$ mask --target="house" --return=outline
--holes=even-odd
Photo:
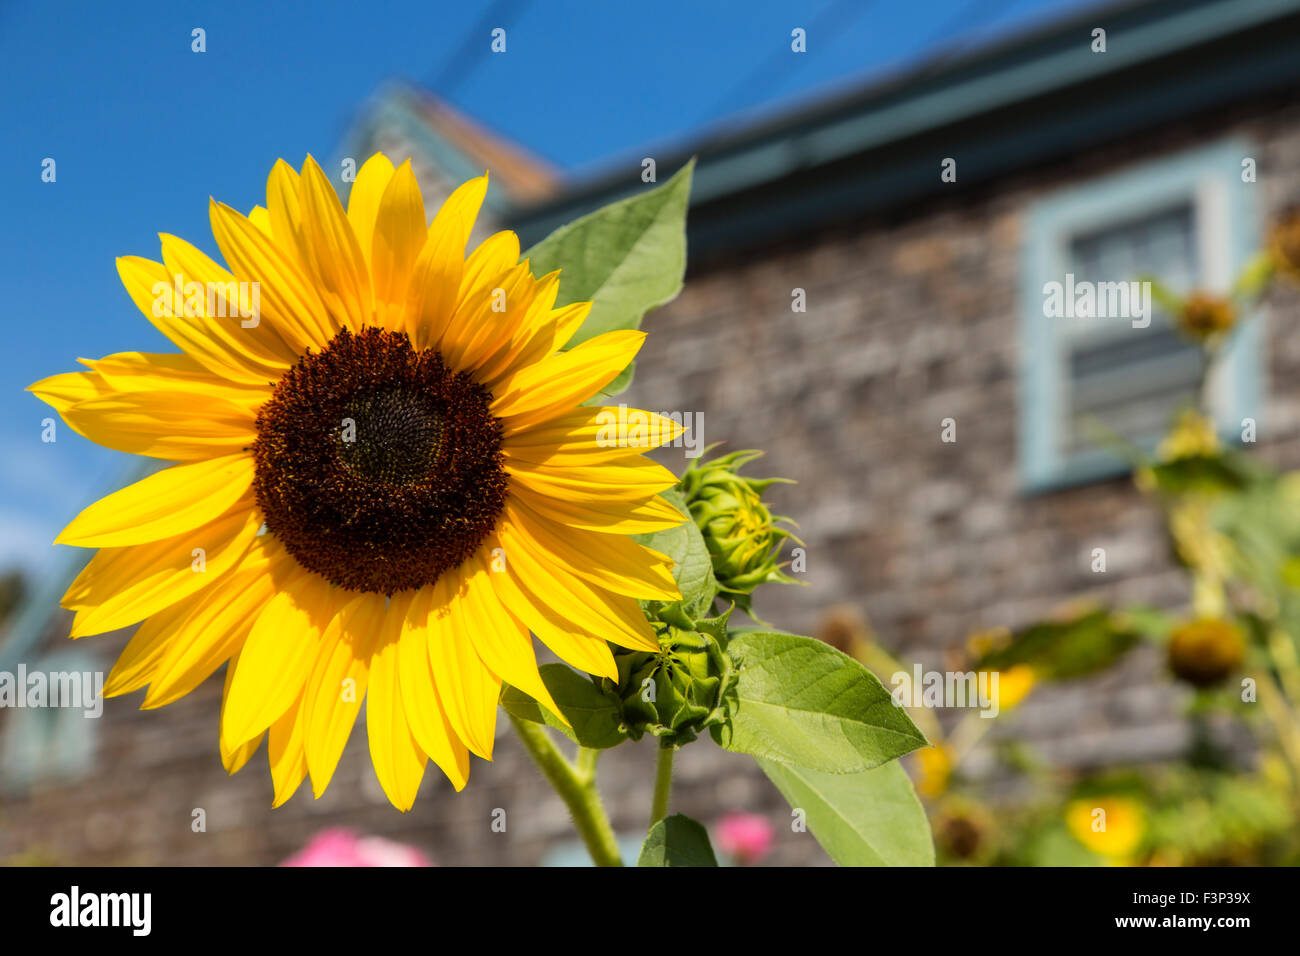
[[[977,629],[1025,624],[1078,595],[1178,607],[1187,598],[1152,514],[1118,460],[1097,446],[1084,422],[1095,420],[1136,443],[1151,443],[1199,378],[1198,359],[1157,311],[1149,322],[1077,321],[1044,315],[1044,287],[1056,281],[1122,282],[1153,271],[1177,286],[1223,289],[1281,211],[1300,201],[1300,0],[1146,0],[1098,6],[969,53],[937,56],[885,81],[702,138],[678,153],[652,156],[662,176],[696,155],[687,287],[677,301],[652,315],[629,404],[704,413],[707,440],[767,450],[761,469],[799,482],[772,492],[778,510],[798,518],[807,550],[806,586],[765,593],[765,616],[791,631],[814,632],[831,605],[855,605],[899,656],[933,665]],[[156,715],[113,700],[96,721],[0,716],[0,858],[25,850],[75,862],[267,862],[285,857],[319,826],[341,824],[418,843],[442,863],[535,862],[566,852],[567,815],[505,735],[494,765],[476,764],[470,787],[458,797],[431,773],[413,812],[398,817],[379,793],[357,733],[329,793],[317,802],[304,791],[271,815],[269,779],[257,765],[228,780],[216,759],[217,681]],[[428,199],[490,166],[489,226],[517,229],[525,246],[584,212],[644,188],[641,155],[575,184],[421,92],[395,87],[369,109],[340,155],[411,154]],[[1123,671],[1029,701],[1010,726],[1056,764],[1077,767],[1169,757],[1188,743],[1175,702],[1150,690],[1156,661],[1138,656]],[[1258,423],[1257,454],[1287,468],[1300,466],[1300,365],[1296,294],[1277,292],[1236,339],[1223,374],[1211,384],[1217,422],[1232,437],[1247,417]],[[753,766],[704,742],[682,752],[674,805],[688,814],[747,808],[779,817],[789,811]],[[0,646],[0,671],[69,648],[53,585],[31,600]],[[645,755],[619,748],[601,766],[617,829],[634,838],[649,802]],[[820,860],[809,836],[779,831],[778,861]],[[74,651],[105,669],[125,636],[78,640]],[[493,808],[507,810],[506,833],[491,830]],[[1104,575],[1091,570],[1095,547],[1109,554]]]

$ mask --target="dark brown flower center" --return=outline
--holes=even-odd
[[[494,527],[504,505],[508,484],[500,453],[501,425],[490,413],[491,394],[465,374],[449,371],[437,350],[415,351],[406,335],[368,327],[357,335],[343,329],[320,353],[309,353],[281,379],[259,416],[254,452],[256,493],[267,527],[303,567],[346,589],[387,594],[428,584],[469,558]]]

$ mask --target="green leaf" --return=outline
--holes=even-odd
[[[833,860],[841,866],[932,866],[935,858],[930,825],[908,777],[897,761],[853,774],[834,774],[758,759],[759,766],[775,784],[792,808],[804,811],[808,828]]]
[[[542,679],[555,702],[573,727],[566,727],[551,712],[522,691],[510,685],[503,685],[501,704],[514,717],[552,726],[582,746],[597,749],[604,749],[618,745],[627,737],[620,729],[621,718],[617,699],[606,695],[588,678],[562,664],[550,663],[539,668]]]
[[[1003,670],[1019,664],[1030,664],[1040,678],[1057,680],[1074,678],[1097,672],[1110,666],[1140,641],[1136,622],[1100,609],[1067,620],[1038,622],[1015,635],[1009,645],[989,653],[974,664],[976,670]]]
[[[643,867],[673,866],[682,867],[717,867],[718,863],[705,829],[700,823],[682,814],[674,814],[654,824],[644,841],[637,865]]]
[[[1274,271],[1274,263],[1271,255],[1267,251],[1257,253],[1247,262],[1235,280],[1231,294],[1235,298],[1253,299],[1259,296],[1268,284]]]
[[[1183,310],[1184,299],[1151,274],[1144,274],[1138,277],[1138,281],[1149,283],[1152,298],[1157,306],[1171,315],[1176,315]]]
[[[556,230],[525,253],[535,275],[542,275],[561,268],[562,272],[557,307],[581,301],[593,302],[589,316],[566,346],[570,348],[605,332],[638,328],[645,313],[674,299],[682,287],[686,264],[686,237],[685,226],[694,163],[693,159],[667,182],[658,187],[604,207]],[[605,398],[619,393],[631,383],[631,366],[600,393]]]
[[[580,301],[593,301],[591,313],[568,345],[573,346],[607,331],[638,328],[643,314],[674,299],[682,287],[686,261],[685,223],[694,162],[689,163],[661,186],[604,207],[556,230],[525,253],[537,275],[563,269],[557,307]]]
[[[712,561],[702,535],[687,511],[685,500],[677,489],[662,492],[662,496],[683,514],[683,523],[667,530],[631,536],[639,543],[666,555],[674,561],[673,576],[682,595],[681,606],[688,616],[696,618],[707,615],[713,604],[718,588],[712,566]]]
[[[1243,489],[1249,481],[1249,474],[1241,467],[1244,463],[1227,452],[1210,455],[1186,456],[1151,466],[1151,472],[1160,490],[1169,494],[1204,493],[1233,491]]]
[[[738,668],[737,703],[728,725],[714,729],[715,740],[726,749],[774,761],[838,774],[851,774],[871,768],[928,744],[904,708],[898,707],[880,681],[858,661],[816,639],[771,631],[751,630],[731,636],[727,648]]]

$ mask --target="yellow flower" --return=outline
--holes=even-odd
[[[1115,862],[1127,858],[1137,849],[1145,833],[1145,813],[1141,804],[1127,797],[1112,795],[1078,799],[1068,804],[1065,811],[1065,822],[1070,833],[1088,849]]]
[[[1158,456],[1162,461],[1169,462],[1190,458],[1207,457],[1216,454],[1219,448],[1219,442],[1213,422],[1194,409],[1187,409],[1179,413],[1170,432],[1162,441],[1157,451]]]
[[[1000,672],[997,687],[997,706],[1002,711],[1008,711],[1015,707],[1028,696],[1036,684],[1037,676],[1032,666],[1021,664]]]
[[[308,157],[300,174],[281,160],[269,174],[267,204],[246,216],[212,201],[211,222],[225,268],[180,238],[162,235],[162,263],[130,256],[117,260],[122,281],[147,318],[181,350],[171,354],[119,353],[31,386],[77,432],[102,445],[176,463],[88,507],[60,534],[59,543],[100,549],[65,594],[76,638],[143,622],[109,676],[106,695],[148,688],[145,709],[176,701],[227,662],[219,747],[228,771],[240,769],[266,736],[277,806],[309,775],[317,797],[326,789],[364,700],[370,751],[379,782],[398,809],[411,808],[428,759],[460,790],[467,782],[470,752],[491,759],[498,694],[504,680],[558,712],[539,676],[530,632],[577,669],[618,679],[608,641],[636,649],[659,649],[636,599],[677,600],[669,559],[626,536],[681,524],[682,516],[657,494],[675,483],[674,474],[627,449],[598,444],[600,408],[581,405],[627,366],[641,345],[640,331],[612,331],[561,352],[589,312],[590,302],[555,308],[560,274],[534,278],[512,232],[498,232],[465,257],[465,247],[487,189],[486,175],[457,188],[429,225],[412,168],[376,154],[359,171],[345,210],[318,164]],[[681,430],[654,415],[668,441]]]
[[[1220,682],[1242,665],[1245,653],[1245,641],[1239,628],[1232,622],[1218,618],[1200,618],[1183,624],[1174,630],[1169,638],[1168,655],[1170,668],[1178,677],[1199,688],[1212,686]]]
[[[948,786],[952,770],[951,756],[947,748],[942,745],[934,745],[917,750],[919,777],[916,787],[918,792],[927,797],[934,798],[945,792]]]
[[[1194,339],[1201,340],[1220,335],[1231,330],[1236,323],[1237,315],[1236,307],[1226,298],[1203,291],[1193,291],[1183,301],[1182,308],[1175,317],[1178,326],[1185,334]]]

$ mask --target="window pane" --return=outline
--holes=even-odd
[[[1130,319],[1111,317],[1065,319],[1064,340],[1067,353],[1063,432],[1060,452],[1067,456],[1097,448],[1097,429],[1137,442],[1163,434],[1176,410],[1194,401],[1203,361],[1199,350],[1179,337],[1168,316],[1153,305],[1152,321],[1147,328],[1134,328]],[[1181,293],[1195,284],[1197,272],[1194,214],[1189,203],[1156,214],[1075,236],[1069,244],[1069,267],[1077,282],[1131,282],[1148,273]]]

